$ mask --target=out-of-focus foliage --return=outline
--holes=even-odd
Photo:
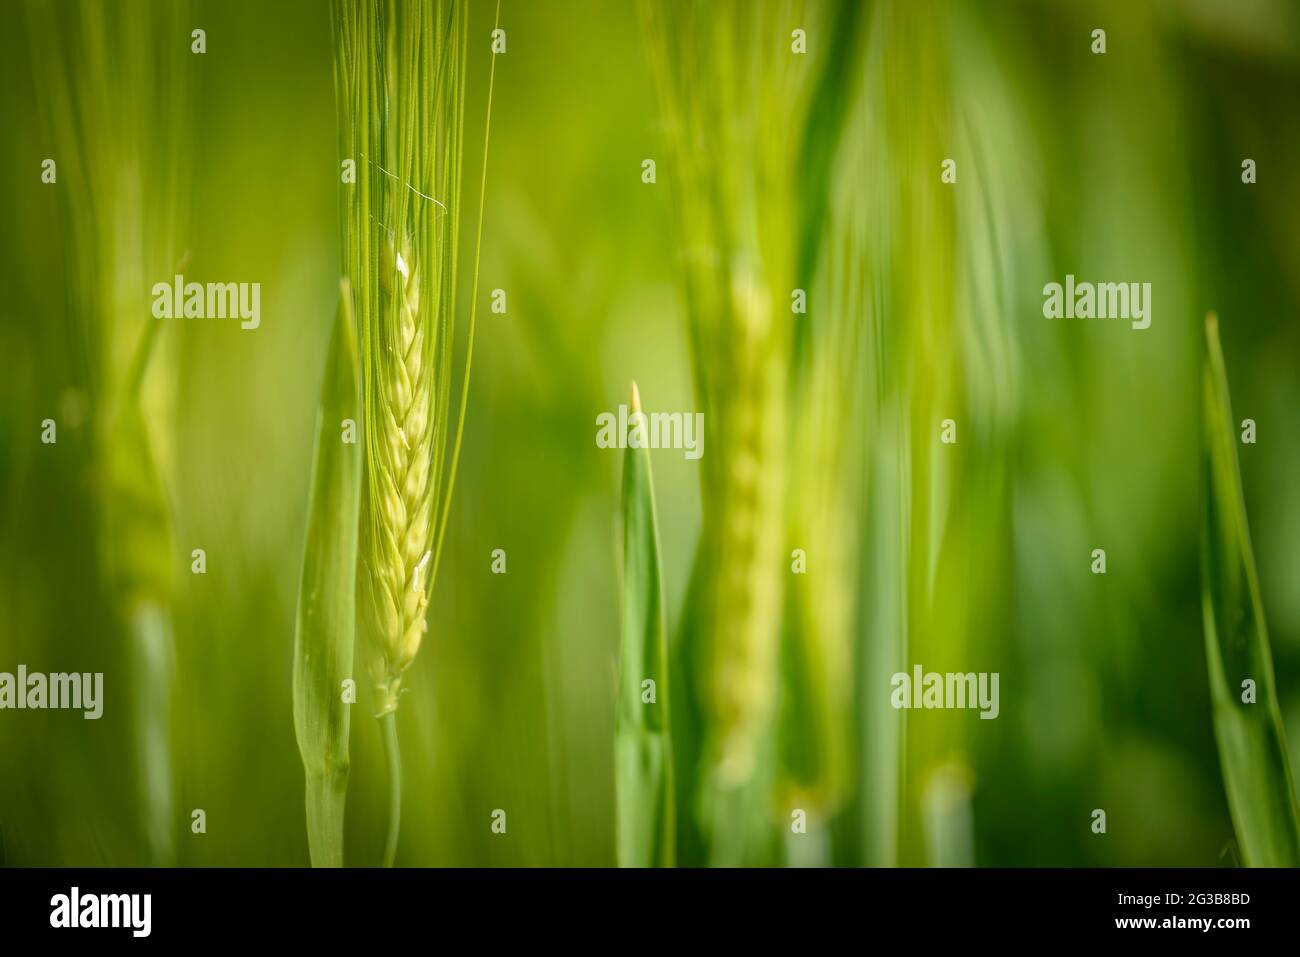
[[[1039,0],[857,3],[762,3],[761,34],[732,34],[696,78],[751,65],[687,105],[723,104],[712,133],[779,93],[795,106],[767,118],[769,163],[738,145],[696,153],[688,170],[665,144],[675,132],[637,6],[584,0],[503,0],[508,47],[497,63],[477,337],[462,460],[424,650],[403,678],[402,741],[406,864],[613,865],[623,451],[596,447],[596,415],[618,409],[634,379],[654,410],[705,412],[704,459],[651,451],[670,652],[674,770],[710,752],[719,701],[688,649],[716,648],[716,523],[741,511],[726,483],[737,411],[714,373],[747,361],[737,337],[701,338],[700,263],[689,259],[679,205],[706,183],[744,186],[742,267],[767,289],[780,348],[766,343],[781,504],[771,512],[773,683],[756,754],[762,786],[747,806],[748,859],[778,864],[1187,865],[1239,859],[1215,734],[1200,593],[1203,315],[1218,310],[1234,417],[1256,421],[1258,442],[1236,445],[1282,724],[1294,763],[1300,743],[1300,442],[1300,174],[1300,9],[1282,1],[1080,4]],[[143,403],[170,525],[174,670],[170,691],[175,860],[181,864],[305,865],[309,860],[293,713],[293,641],[317,403],[338,291],[339,160],[328,5],[308,1],[195,0],[187,23],[159,31],[181,50],[193,132],[176,182],[187,280],[262,283],[260,328],[209,320],[160,321]],[[52,132],[65,109],[50,59],[31,49],[24,5],[0,10],[0,279],[0,670],[104,672],[105,709],[97,722],[68,711],[0,711],[0,816],[7,864],[145,864],[156,858],[145,827],[133,701],[140,623],[120,615],[105,561],[98,386],[86,334],[85,287],[68,268],[83,252],[65,213],[106,192],[130,208],[120,180],[86,183]],[[386,785],[376,722],[353,721],[344,856],[365,864],[384,840]],[[1000,672],[1001,714],[891,709],[889,676],[918,662],[927,670]],[[1065,278],[1153,283],[1153,325],[1044,319],[1041,288]],[[693,771],[675,779],[679,863],[719,860]],[[474,3],[466,118],[483,117],[492,5]],[[702,44],[688,4],[664,0],[655,22],[682,51]],[[140,156],[161,157],[173,125],[141,116],[128,132]],[[150,0],[120,7],[161,26],[173,4]],[[117,266],[136,241],[108,231]],[[807,289],[807,314],[789,310],[793,284]],[[938,442],[944,418],[957,420],[957,445]],[[44,418],[58,420],[58,444],[40,443]],[[206,30],[207,53],[189,53],[191,29]],[[43,159],[58,159],[58,183],[41,183]],[[1089,573],[1094,548],[1107,550],[1107,574]],[[792,30],[807,30],[807,54],[791,53]],[[491,833],[493,810],[507,811],[508,834]],[[791,834],[793,811],[808,812],[807,834]],[[190,573],[193,549],[205,549],[207,573]],[[1107,53],[1090,52],[1095,28],[1107,30]],[[194,808],[206,811],[207,834],[189,830]],[[957,183],[940,181],[945,158],[957,160]],[[75,5],[54,0],[49,15],[68,20]],[[1108,814],[1104,837],[1089,827],[1096,808]],[[1241,182],[1244,159],[1256,161],[1258,182]],[[772,91],[793,66],[805,81]]]
[[[1254,866],[1300,866],[1300,819],[1278,706],[1272,659],[1234,445],[1237,441],[1216,318],[1212,312],[1207,320],[1207,354],[1203,372],[1205,452],[1203,495],[1202,594],[1208,668],[1216,729],[1229,806],[1245,863]]]

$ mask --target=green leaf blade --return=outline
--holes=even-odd
[[[667,643],[659,540],[649,450],[629,446],[624,459],[622,512],[623,522],[623,582],[622,629],[615,756],[618,864],[625,867],[667,867],[675,864],[675,800],[673,790]],[[632,413],[640,413],[640,400],[634,383]],[[642,682],[653,681],[653,701],[646,700],[649,690]]]
[[[1246,866],[1300,866],[1300,821],[1275,687],[1271,655],[1244,502],[1225,367],[1219,340],[1217,319],[1211,313],[1206,322],[1207,352],[1203,370],[1203,487],[1201,561],[1202,601],[1208,670],[1221,765],[1231,815]],[[1255,682],[1255,702],[1243,702],[1243,681]]]
[[[345,280],[341,291],[340,310],[333,330],[318,417],[306,540],[295,632],[293,697],[295,731],[305,770],[307,827],[312,866],[343,866],[343,824],[349,768],[350,705],[343,700],[343,681],[352,677],[355,629],[355,586],[361,477],[361,445],[343,443],[342,420],[357,420],[357,350],[349,289]]]

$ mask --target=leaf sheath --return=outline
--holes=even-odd
[[[355,594],[362,445],[344,443],[343,420],[357,420],[357,352],[350,296],[345,280],[331,343],[318,415],[305,551],[296,622],[293,695],[295,731],[306,774],[306,816],[312,866],[343,866],[343,823],[349,768],[350,705],[343,698],[343,681],[352,677],[355,623]]]

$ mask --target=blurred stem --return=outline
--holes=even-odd
[[[142,601],[130,616],[134,680],[136,744],[140,762],[143,825],[149,849],[149,863],[154,866],[173,866],[175,851],[173,824],[175,799],[171,755],[171,710],[175,663],[174,642],[169,614],[160,602]]]
[[[382,867],[391,868],[395,859],[400,829],[401,793],[401,765],[399,745],[396,728],[396,711],[390,711],[380,718],[383,733],[385,757],[389,775],[389,823]]]

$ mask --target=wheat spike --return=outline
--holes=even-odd
[[[417,270],[389,244],[381,284],[385,301],[380,316],[396,318],[388,338],[393,345],[375,355],[374,370],[380,399],[371,423],[373,453],[379,458],[372,475],[371,503],[377,520],[370,523],[369,577],[375,614],[374,649],[369,671],[378,696],[377,713],[381,715],[396,709],[402,674],[415,658],[425,632],[432,539],[434,378],[426,348],[427,320],[421,313],[420,278]]]
[[[340,112],[340,154],[354,164],[355,182],[344,179],[344,257],[354,296],[361,369],[366,460],[362,550],[359,565],[365,624],[371,647],[369,670],[380,718],[396,711],[404,672],[412,664],[427,629],[426,614],[439,563],[462,436],[474,335],[475,309],[471,303],[463,367],[455,369],[458,259],[469,7],[465,0],[335,0],[336,82]],[[474,280],[476,288],[485,177],[479,184],[479,237],[475,247]],[[459,401],[453,405],[453,380],[458,380]]]

